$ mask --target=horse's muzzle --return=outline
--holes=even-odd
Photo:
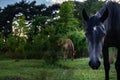
[[[99,60],[95,61],[90,60],[89,62],[89,66],[93,69],[98,69],[99,68],[101,63],[100,62]]]

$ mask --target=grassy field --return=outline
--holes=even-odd
[[[84,59],[75,59],[74,61],[68,60],[67,61],[61,60],[55,65],[46,64],[44,61],[40,60],[21,60],[16,62],[15,60],[0,60],[0,80],[104,80],[104,73],[103,66],[102,64],[99,70],[92,70],[88,65],[88,59],[86,58]],[[111,65],[110,76],[110,80],[116,80],[116,73],[114,68],[114,64]]]

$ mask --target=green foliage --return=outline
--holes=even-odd
[[[65,2],[61,5],[61,7],[60,7],[60,12],[59,15],[60,15],[60,21],[59,21],[59,24],[60,24],[59,28],[61,30],[61,32],[63,32],[63,36],[66,36],[66,34],[73,31],[76,31],[78,29],[79,26],[79,23],[78,20],[74,17],[74,5],[73,2],[70,1]],[[60,23],[61,23],[61,24]]]
[[[9,35],[9,37],[6,42],[4,46],[8,48],[8,50],[5,54],[5,55],[7,58],[16,59],[22,59],[26,58],[26,55],[24,51],[25,41],[25,39],[21,37],[19,39],[19,44],[17,38],[19,36],[16,37],[12,35]]]
[[[61,4],[60,11],[60,15],[61,21],[67,23],[69,21],[71,21],[69,20],[73,18],[73,14],[74,6],[72,2],[70,1],[66,1],[68,2],[63,2],[65,3]]]
[[[25,48],[27,51],[27,55],[28,53],[27,58],[33,58],[31,57],[38,59],[44,59],[46,62],[51,63],[55,63],[58,59],[58,57],[59,53],[58,55],[60,48],[59,49],[57,45],[58,35],[54,34],[56,33],[55,27],[51,25],[52,26],[46,25],[44,29],[43,27],[42,30],[38,33],[40,34],[34,35],[33,41],[34,42],[30,45],[29,44],[28,42],[26,46],[25,47]],[[29,45],[30,47],[31,49],[30,51],[29,48],[27,48]]]
[[[48,40],[47,36],[42,37],[42,35],[38,34],[40,35],[36,35],[33,39],[33,43],[26,43],[25,48],[26,51],[25,51],[27,55],[27,58],[32,58],[39,59],[43,58],[44,52],[45,51],[47,50],[47,45],[48,47],[47,42],[48,44]]]
[[[16,47],[17,47],[19,43],[18,42],[16,36],[10,35],[9,34],[9,38],[7,40],[5,45],[7,46]]]
[[[85,34],[83,30],[79,30],[81,31],[74,31],[67,34],[70,39],[72,39],[73,42],[75,47],[76,53],[77,58],[78,57],[82,57],[82,56],[86,55],[87,49],[86,41]]]
[[[96,10],[99,10],[105,3],[103,1],[97,0],[87,0],[86,2],[85,0],[84,7],[88,10],[86,11],[90,12],[89,15],[91,15],[96,14],[94,13],[98,11]]]
[[[45,22],[47,21],[47,17],[43,16],[37,16],[33,19],[32,24],[32,25],[29,31],[30,34],[31,32],[31,35],[37,35],[41,30],[41,29],[45,27]]]
[[[13,29],[13,33],[12,34],[19,37],[22,36],[24,36],[25,37],[28,31],[26,23],[25,16],[23,15],[19,16],[17,17],[19,18],[14,18],[13,21],[13,25],[12,23]],[[21,14],[22,14],[22,13],[21,12]],[[19,15],[20,15],[20,14],[19,13]],[[18,40],[19,40],[19,39],[18,38]]]
[[[2,34],[0,32],[0,47],[3,47],[4,45],[4,40],[2,38]]]
[[[13,27],[13,31],[8,37],[3,47],[2,46],[3,50],[5,48],[4,52],[6,57],[8,58],[17,59],[26,58],[26,56],[24,52],[24,47],[26,43],[26,35],[28,30],[27,29],[25,18],[25,16],[23,15],[21,16],[19,16],[17,20],[16,17],[13,21],[13,25],[12,23]]]
[[[77,50],[80,50],[78,51],[86,49],[85,43],[86,45],[85,35],[83,30],[80,31],[74,31],[68,34],[69,38],[73,40],[75,47],[76,45]]]
[[[42,50],[40,51],[44,53],[43,57],[44,55],[43,59],[44,58],[46,62],[53,63],[57,61],[58,59],[58,53],[59,51],[57,50],[60,50],[58,47],[57,43],[58,37],[55,33],[55,29],[54,26],[46,26],[43,32],[43,30],[42,30],[40,35],[39,38],[42,38],[38,40],[42,43],[40,43],[41,45],[40,44],[41,48],[40,46],[41,49],[38,50]],[[36,40],[35,42],[37,42]]]

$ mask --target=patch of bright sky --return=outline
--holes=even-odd
[[[27,1],[31,1],[30,2],[32,1],[36,1],[36,5],[45,4],[48,6],[55,3],[61,3],[65,1],[69,1],[67,0],[25,0]],[[0,0],[0,7],[2,7],[2,8],[8,5],[9,4],[14,4],[16,2],[20,2],[22,0]],[[86,0],[70,0],[73,1],[78,1],[82,2]],[[120,1],[118,0],[111,0],[114,1]],[[104,1],[106,0],[102,0]]]
[[[61,3],[65,1],[69,1],[67,0],[45,0],[52,3]],[[78,1],[83,2],[87,0],[70,0],[73,1]],[[120,1],[118,0],[110,0],[113,1]],[[104,1],[106,0],[102,0],[100,1]]]
[[[67,0],[46,0],[53,3],[61,3],[65,1],[69,1]],[[78,1],[82,2],[86,0],[70,0],[73,1]]]
[[[2,8],[7,6],[9,4],[13,4],[17,2],[20,2],[22,0],[0,0],[0,7],[2,7]],[[47,1],[48,0],[26,0],[28,3],[28,1],[33,2],[31,1],[36,1],[36,5],[44,4],[48,5],[48,6],[52,4],[51,0]]]

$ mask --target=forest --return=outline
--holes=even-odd
[[[82,9],[84,8],[88,11],[89,15],[92,15],[104,5],[106,1],[92,0],[88,0],[84,2],[72,1],[68,1],[64,2],[61,4],[54,4],[50,6],[46,6],[45,4],[37,5],[36,6],[36,1],[28,2],[24,0],[20,1],[22,2],[16,2],[15,4],[9,5],[3,8],[0,8],[0,59],[42,59],[46,61],[46,62],[53,63],[57,61],[58,60],[63,58],[63,54],[62,49],[61,47],[62,43],[61,41],[65,39],[71,39],[73,42],[75,47],[76,53],[75,58],[77,58],[84,57],[88,55],[87,52],[86,40],[84,30],[84,22],[81,13]]]

